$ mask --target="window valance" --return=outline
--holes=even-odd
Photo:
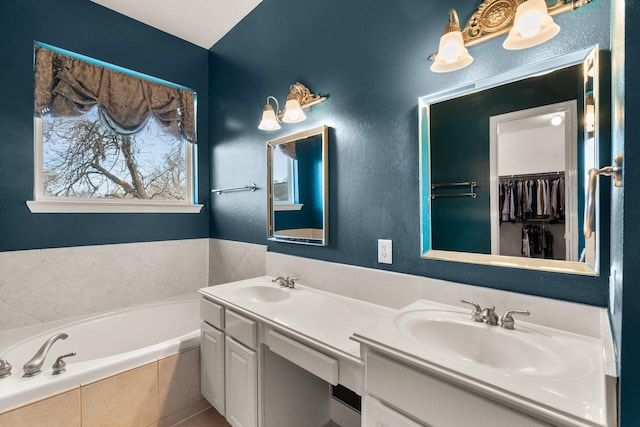
[[[140,131],[151,117],[155,117],[160,125],[169,133],[195,143],[196,137],[194,92],[188,89],[167,85],[93,63],[46,48],[40,45],[35,46],[35,113],[37,117],[49,113],[54,117],[81,115],[96,106],[105,123],[115,132],[122,135],[129,135]]]

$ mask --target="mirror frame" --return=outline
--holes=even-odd
[[[266,145],[267,153],[267,196],[268,224],[268,240],[282,242],[318,246],[328,246],[329,227],[328,220],[329,216],[328,171],[328,125],[321,126],[276,139],[267,141]],[[322,214],[322,223],[323,225],[321,238],[312,238],[279,234],[274,230],[275,226],[275,212],[273,200],[273,151],[278,145],[309,138],[315,136],[321,136],[322,142],[321,146],[322,166],[322,189],[321,189],[323,213]]]
[[[419,180],[421,224],[421,258],[516,268],[595,276],[599,275],[599,235],[596,241],[594,268],[581,262],[474,253],[432,249],[431,210],[431,166],[430,149],[431,145],[429,121],[430,105],[436,103],[471,94],[495,87],[550,73],[560,69],[582,64],[589,60],[594,61],[596,73],[593,78],[595,103],[595,114],[598,118],[599,91],[598,84],[599,78],[598,74],[599,54],[598,44],[578,51],[537,62],[496,75],[425,96],[419,98],[419,143],[420,173]],[[598,164],[599,150],[598,120],[596,120],[596,129],[594,135],[596,139],[595,147],[596,164]],[[596,210],[595,228],[599,230],[599,206]]]

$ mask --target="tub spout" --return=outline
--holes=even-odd
[[[23,377],[29,377],[34,376],[40,373],[47,354],[52,345],[59,339],[64,339],[68,338],[68,335],[64,333],[60,333],[51,337],[44,343],[33,357],[23,367],[24,373]]]

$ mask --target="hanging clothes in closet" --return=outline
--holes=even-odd
[[[563,226],[565,221],[565,182],[563,172],[554,173],[517,175],[499,177],[499,213],[500,223],[522,223],[521,234],[521,255],[525,257],[534,257],[554,259],[554,253],[553,248],[554,236],[547,224],[558,224]],[[564,231],[555,227],[554,232],[564,235]],[[518,239],[517,234],[506,234],[512,239]]]
[[[500,209],[499,216],[501,221],[525,221],[531,219],[548,219],[550,223],[565,222],[565,187],[564,176],[559,174],[547,175],[528,175],[505,177],[500,177],[499,192],[499,205]]]

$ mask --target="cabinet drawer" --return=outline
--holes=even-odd
[[[408,418],[392,409],[387,407],[371,396],[367,395],[364,400],[363,420],[362,427],[422,427],[421,425]]]
[[[231,336],[238,341],[252,349],[256,349],[257,343],[257,331],[256,322],[229,310],[225,310],[225,330],[226,334]]]
[[[289,338],[275,331],[269,331],[269,346],[270,350],[294,363],[331,384],[338,385],[338,361],[318,351]]]
[[[224,329],[223,319],[224,321],[224,308],[221,306],[203,297],[200,301],[200,315],[201,319],[213,326],[220,329]]]
[[[530,417],[447,382],[374,353],[368,353],[366,357],[366,388],[368,393],[426,423],[440,427],[457,427],[466,425],[494,427],[499,426],[540,427],[550,425]]]

